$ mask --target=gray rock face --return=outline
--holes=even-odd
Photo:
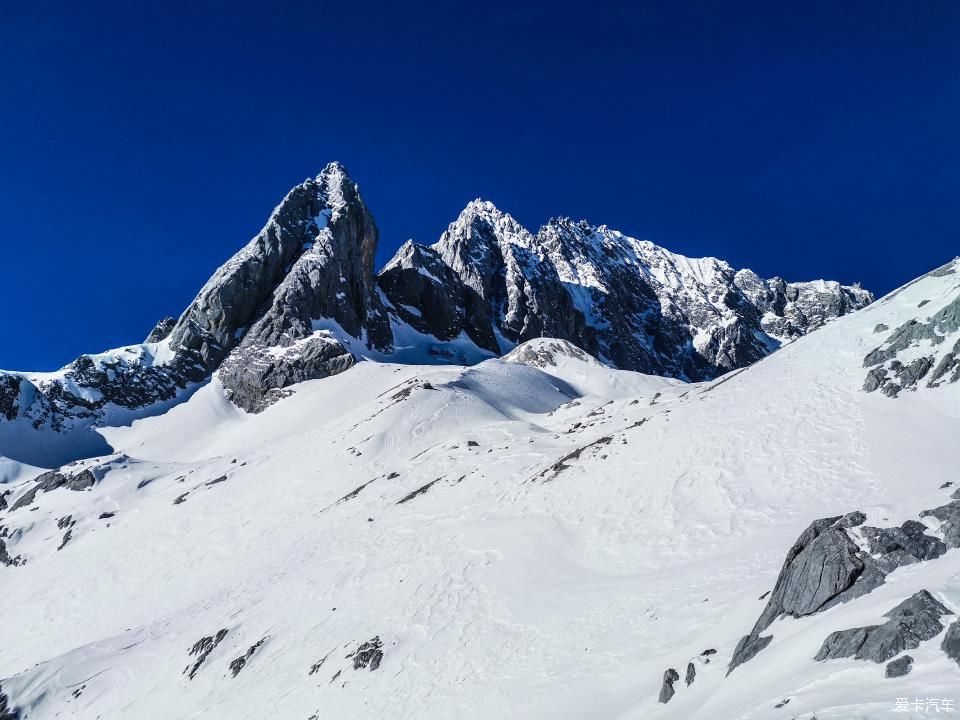
[[[885,678],[892,678],[903,677],[911,672],[913,663],[913,659],[909,654],[888,663],[885,669]]]
[[[763,280],[750,271],[735,272],[727,263],[711,258],[694,260],[673,254],[649,242],[636,241],[610,229],[554,218],[534,236],[489,202],[472,201],[432,248],[407,243],[377,279],[400,319],[424,333],[447,339],[463,331],[480,347],[498,354],[505,351],[498,336],[512,344],[543,336],[564,339],[615,367],[694,380],[710,379],[763,358],[782,342],[807,333],[833,318],[867,305],[873,297],[865,291],[828,282],[788,284],[779,279]]]
[[[941,521],[940,531],[944,534],[944,541],[949,548],[956,548],[960,547],[960,499],[942,506],[921,512],[920,517],[933,517]],[[958,490],[954,495],[960,494]]]
[[[925,377],[927,387],[934,388],[960,380],[960,294],[950,302],[925,320],[911,319],[896,329],[876,348],[864,358],[863,365],[869,369],[863,388],[869,393],[878,390],[890,397],[895,397],[904,390],[917,388]],[[932,349],[926,354],[906,361],[901,359],[901,354],[919,347]]]
[[[234,404],[248,412],[258,412],[284,396],[284,388],[303,381],[323,378],[345,371],[355,364],[355,358],[337,340],[321,337],[312,337],[285,348],[261,347],[231,354],[221,367],[220,376],[224,383],[227,396]]]
[[[960,665],[960,619],[951,624],[941,644],[941,648],[947,656]]]
[[[671,668],[664,672],[663,683],[659,695],[659,702],[665,704],[671,700],[675,693],[674,683],[680,679],[680,676],[677,670]]]
[[[952,613],[925,590],[921,590],[884,615],[890,619],[884,624],[834,632],[825,640],[815,659],[819,661],[847,657],[882,663],[894,657],[905,650],[917,648],[923,642],[931,639],[943,631],[944,627],[939,618]]]
[[[176,325],[177,319],[168,316],[160,320],[151,331],[145,339],[145,343],[157,343],[162,341],[168,337]]]
[[[899,528],[885,528],[863,527],[862,534],[868,542],[871,554],[880,556],[877,562],[878,567],[886,574],[900,566],[938,558],[947,550],[947,546],[938,539],[925,534],[926,527],[917,521],[907,521]]]
[[[788,552],[785,562],[765,608],[751,632],[740,641],[731,660],[728,673],[753,657],[768,644],[772,638],[760,636],[781,615],[800,617],[811,614],[870,592],[883,582],[884,574],[871,558],[861,551],[847,533],[846,529],[861,525],[865,519],[864,513],[856,512],[847,515],[821,519],[813,522],[801,535]]]

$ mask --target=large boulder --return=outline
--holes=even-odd
[[[882,663],[894,657],[905,650],[917,648],[923,642],[931,639],[945,629],[939,618],[952,613],[925,590],[921,590],[885,614],[889,621],[881,625],[854,628],[835,632],[828,636],[815,658],[819,661],[848,657]]]

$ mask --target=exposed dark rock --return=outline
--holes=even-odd
[[[168,337],[178,322],[176,319],[168,316],[158,321],[145,340],[146,343],[157,343],[162,341]]]
[[[887,396],[896,397],[902,390],[916,388],[920,381],[933,370],[927,382],[928,387],[937,387],[945,382],[957,382],[960,378],[960,340],[956,341],[952,349],[941,354],[940,348],[946,336],[960,330],[960,295],[925,321],[911,319],[892,332],[881,345],[864,357],[863,367],[870,368],[863,388],[869,392],[879,389]],[[934,354],[916,358],[907,364],[899,359],[900,352],[917,347],[925,343],[934,347]]]
[[[70,527],[75,524],[75,520],[74,522],[71,515],[67,515],[62,517],[57,520],[57,525],[58,529],[64,529]]]
[[[731,660],[728,673],[754,656],[768,644],[772,638],[759,636],[774,620],[782,615],[797,617],[806,616],[869,592],[883,582],[884,572],[847,536],[846,529],[860,525],[865,521],[865,515],[859,511],[847,515],[815,520],[801,535],[788,552],[785,562],[764,610],[751,632],[740,641]]]
[[[420,495],[426,493],[431,487],[443,478],[438,478],[429,482],[406,495],[396,503],[397,505],[406,503]]]
[[[738,666],[752,659],[772,641],[773,635],[768,635],[764,636],[756,634],[750,634],[743,637],[738,643],[735,649],[728,667],[727,676]]]
[[[24,562],[21,556],[11,556],[7,548],[5,539],[0,538],[0,565],[15,567],[24,564]]]
[[[377,670],[383,658],[382,643],[378,635],[372,639],[361,644],[354,652],[346,657],[353,657],[353,668],[356,670],[369,667],[370,671]]]
[[[880,323],[875,326],[873,330],[874,333],[878,333],[887,331],[889,328],[888,326],[882,323]]]
[[[0,417],[10,421],[14,420],[17,416],[19,411],[19,400],[21,389],[22,378],[14,374],[0,371]]]
[[[947,656],[960,665],[960,620],[956,620],[950,626],[941,644],[941,648]]]
[[[180,504],[186,501],[189,494],[189,492],[180,495],[175,498],[173,502],[174,505]]]
[[[104,512],[100,514],[98,519],[107,519],[111,518],[115,516],[115,512]]]
[[[72,536],[72,530],[67,530],[63,537],[61,542],[59,546],[57,547],[57,551],[62,550],[70,540]]]
[[[913,658],[909,655],[905,655],[888,663],[885,669],[885,678],[894,678],[906,676],[911,671],[913,663]]]
[[[330,653],[329,653],[312,665],[307,675],[313,675],[323,666],[325,662],[329,657]]]
[[[696,675],[696,668],[694,662],[689,662],[686,669],[685,679],[685,683],[688,687],[694,682]]]
[[[244,655],[236,658],[229,665],[232,677],[236,677],[256,651],[264,644],[266,637],[264,637],[252,646],[250,646]]]
[[[216,478],[205,483],[206,486],[211,486],[220,483],[224,482],[228,479],[228,475],[223,475]]]
[[[225,628],[219,630],[216,635],[203,637],[192,646],[189,651],[189,655],[198,657],[195,663],[184,670],[184,674],[188,674],[189,679],[192,680],[209,655],[226,636],[229,630]]]
[[[960,547],[960,501],[954,501],[945,505],[932,509],[921,512],[919,517],[933,517],[941,521],[940,530],[944,537],[944,541],[948,548],[956,548]],[[958,490],[954,495],[960,494]]]
[[[856,628],[835,632],[828,636],[815,658],[819,661],[847,657],[882,663],[894,657],[905,650],[917,648],[921,642],[930,640],[944,630],[944,625],[939,621],[942,616],[949,615],[950,611],[937,601],[925,590],[921,590],[884,615],[890,620],[881,625]]]
[[[7,694],[3,692],[2,686],[0,686],[0,720],[21,720],[21,710],[10,703],[10,700]]]
[[[29,490],[18,498],[12,507],[11,511],[32,504],[39,492],[48,492],[63,487],[73,491],[82,491],[93,487],[98,482],[92,470],[86,469],[76,475],[67,474],[56,470],[52,470],[44,473],[34,479],[35,485]]]
[[[785,698],[785,699],[778,703],[774,706],[775,709],[779,709],[786,706],[790,702],[790,698]]]
[[[289,394],[288,387],[296,383],[328,377],[347,370],[355,364],[355,358],[340,342],[327,337],[317,336],[280,349],[265,345],[244,347],[228,357],[221,367],[220,376],[225,386],[227,395],[232,402],[248,412],[256,413]]]
[[[868,541],[871,554],[881,556],[876,563],[885,574],[903,565],[938,558],[947,550],[947,546],[938,539],[925,534],[926,526],[913,520],[905,522],[900,528],[879,528],[864,526],[861,531],[864,538]]]
[[[679,673],[674,668],[670,668],[664,672],[663,681],[659,696],[659,702],[665,704],[669,702],[675,694],[675,690],[673,684],[680,679]]]

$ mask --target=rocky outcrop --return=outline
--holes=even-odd
[[[567,341],[554,339],[543,339],[539,341],[532,341],[520,345],[509,353],[503,356],[503,361],[517,363],[545,369],[558,367],[565,359],[572,359],[590,365],[600,366],[600,364],[595,358],[578,347]]]
[[[926,319],[913,318],[899,326],[883,340],[882,344],[866,355],[862,366],[869,369],[862,388],[868,392],[880,391],[890,397],[895,397],[905,390],[916,390],[924,379],[927,387],[933,388],[960,381],[960,294]],[[953,273],[957,260],[938,269],[946,274]]]
[[[294,384],[308,380],[319,379],[345,371],[355,364],[355,357],[333,338],[314,336],[288,346],[279,348],[263,347],[241,351],[231,354],[221,367],[220,375],[228,398],[239,407],[249,412],[259,412],[289,393],[284,389]]]
[[[367,668],[371,671],[377,670],[383,658],[383,653],[382,649],[383,643],[378,635],[370,640],[363,643],[349,656],[353,658],[353,669],[356,670]]]
[[[144,343],[157,343],[162,341],[168,337],[176,325],[177,319],[168,316],[160,320],[151,331],[145,339]]]
[[[946,552],[948,546],[936,538],[925,534],[927,527],[916,521],[908,521],[898,528],[885,528],[863,527],[861,533],[868,542],[870,552],[876,559],[877,566],[886,574],[900,566],[938,558]]]
[[[909,654],[888,663],[885,669],[885,678],[896,678],[905,676],[911,672],[913,663],[913,658]]]
[[[939,618],[952,613],[924,589],[899,604],[884,616],[890,619],[882,625],[855,628],[834,632],[824,642],[815,659],[819,661],[848,657],[882,663],[894,657],[905,650],[917,648],[923,642],[931,639],[943,631],[945,627]]]
[[[785,562],[764,610],[749,634],[742,639],[735,650],[728,669],[728,674],[741,664],[751,659],[771,641],[772,637],[760,635],[782,614],[801,618],[868,592],[883,582],[883,573],[847,534],[847,529],[861,525],[865,520],[863,513],[855,512],[847,515],[815,520],[801,535],[788,552]]]
[[[671,700],[675,694],[674,683],[680,679],[680,675],[676,669],[670,668],[664,674],[663,681],[659,696],[659,703],[666,704]]]
[[[709,379],[759,360],[781,344],[817,328],[833,318],[867,305],[873,298],[867,291],[824,281],[791,284],[779,279],[763,280],[750,271],[735,272],[729,265],[713,258],[690,259],[612,230],[562,218],[553,219],[534,236],[489,202],[472,201],[434,246],[428,248],[408,242],[382,272],[377,280],[397,317],[423,333],[447,340],[464,331],[479,347],[498,354],[534,337],[552,337],[566,340],[615,367],[694,380]]]
[[[888,574],[901,566],[938,559],[951,547],[960,547],[960,502],[953,503],[920,513],[921,517],[932,516],[942,521],[943,541],[926,533],[927,527],[912,519],[893,529],[864,526],[865,516],[860,512],[815,521],[804,531],[790,550],[765,608],[751,632],[737,644],[727,674],[754,657],[772,641],[772,636],[761,634],[778,618],[785,615],[796,617],[809,615],[869,593],[883,583]],[[853,647],[855,654],[862,645],[869,654],[875,643],[894,645],[886,640],[893,627],[878,632],[877,626],[834,633],[821,650],[822,658],[849,656],[840,654]],[[904,622],[924,608],[935,607],[928,602],[929,594],[924,590],[903,603],[888,614],[892,622]],[[859,540],[867,546],[864,550],[852,535],[854,528],[859,528]]]
[[[960,665],[960,619],[951,624],[941,644],[941,648],[948,657]]]
[[[63,473],[57,470],[48,471],[34,479],[34,486],[21,495],[12,505],[11,512],[23,507],[31,505],[34,501],[38,493],[42,492],[46,493],[59,488],[64,488],[74,491],[83,491],[93,487],[97,481],[95,474],[90,469],[86,469],[76,474]]]
[[[932,517],[942,522],[938,530],[943,534],[945,545],[950,548],[960,548],[960,499],[939,507],[921,512],[920,517]],[[960,490],[953,492],[952,497],[960,497]]]

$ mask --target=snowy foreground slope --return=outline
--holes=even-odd
[[[0,717],[51,718],[674,718],[678,719],[931,717],[944,715],[913,704],[916,698],[960,699],[960,665],[940,648],[957,624],[907,650],[914,663],[906,677],[885,678],[885,663],[849,658],[813,660],[832,632],[884,623],[884,614],[923,589],[945,609],[939,621],[948,628],[960,611],[960,548],[891,569],[880,585],[862,595],[802,617],[779,617],[763,630],[770,644],[727,675],[736,646],[762,615],[790,547],[814,520],[861,510],[867,517],[849,535],[866,548],[866,526],[890,528],[912,519],[923,523],[930,548],[960,528],[920,512],[947,505],[960,484],[960,382],[949,382],[960,337],[960,261],[855,313],[839,318],[759,362],[709,383],[692,384],[606,368],[565,342],[538,339],[472,367],[399,365],[366,361],[334,377],[294,385],[291,394],[257,414],[246,414],[225,399],[217,376],[167,413],[101,431],[116,454],[79,461],[37,482],[20,466],[0,505],[3,605]],[[902,392],[867,392],[870,354],[877,349]],[[901,371],[922,356],[946,368],[942,383],[906,382]],[[667,669],[679,671],[669,703],[659,702]],[[895,334],[906,324],[933,328],[903,342]],[[910,698],[909,709],[896,715],[897,698]]]

